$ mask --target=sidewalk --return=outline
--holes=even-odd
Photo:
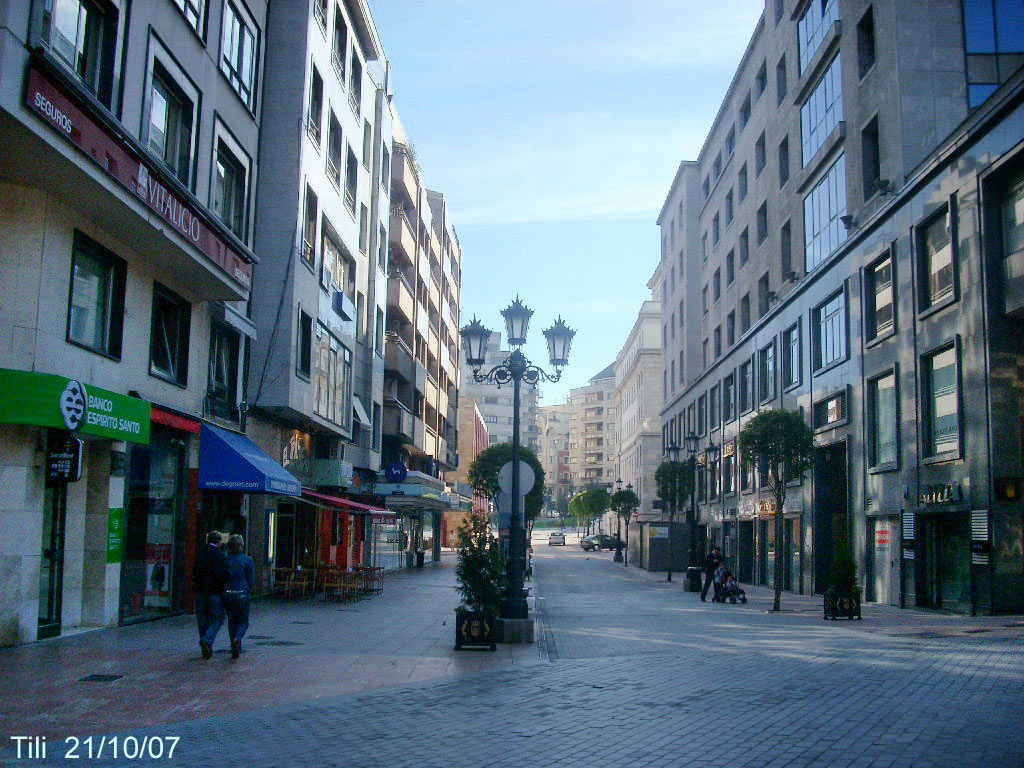
[[[6,747],[9,734],[29,734],[49,737],[113,733],[125,730],[318,699],[526,664],[541,662],[538,645],[499,645],[497,652],[454,651],[454,609],[460,600],[455,590],[454,554],[445,553],[440,564],[386,574],[383,593],[354,603],[324,602],[318,597],[297,601],[270,599],[255,601],[241,659],[230,659],[226,626],[220,631],[212,660],[201,660],[193,615],[182,616],[124,627],[103,629],[12,648],[0,649],[0,735]],[[85,681],[91,675],[118,676],[112,681]]]

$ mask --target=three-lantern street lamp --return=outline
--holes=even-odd
[[[684,438],[685,447],[689,457],[691,476],[691,494],[688,519],[689,527],[689,542],[688,565],[692,567],[699,567],[700,563],[698,557],[696,541],[696,501],[697,467],[696,456],[699,440],[698,436],[691,430]]]
[[[531,363],[523,354],[520,348],[526,343],[527,329],[533,313],[518,297],[501,313],[505,320],[508,343],[514,349],[506,359],[485,373],[479,372],[485,362],[487,346],[491,333],[475,316],[461,331],[466,362],[472,370],[475,382],[492,382],[499,387],[511,383],[513,387],[513,428],[511,480],[511,508],[507,567],[507,585],[499,615],[506,619],[528,619],[528,607],[524,586],[526,555],[525,522],[523,518],[524,506],[520,499],[520,389],[523,382],[535,386],[542,380],[556,382],[561,378],[562,370],[567,363],[572,339],[576,333],[559,317],[551,327],[543,331],[547,343],[550,363],[555,369],[554,373],[548,373]]]

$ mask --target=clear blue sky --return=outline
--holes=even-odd
[[[392,69],[392,85],[399,118],[416,149],[425,185],[446,194],[463,250],[463,322],[476,313],[489,328],[505,331],[499,312],[518,294],[535,312],[525,352],[535,363],[548,367],[542,332],[559,313],[578,331],[562,382],[542,385],[543,402],[557,402],[615,360],[633,324],[660,255],[656,218],[681,159],[695,159],[763,8],[763,0],[389,0],[369,0],[377,28]]]

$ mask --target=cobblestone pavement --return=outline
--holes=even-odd
[[[537,646],[501,647],[499,654],[451,651],[450,623],[441,625],[453,605],[451,559],[440,568],[395,576],[383,597],[333,611],[324,605],[263,605],[254,631],[285,638],[287,629],[305,646],[255,646],[236,664],[220,656],[207,663],[180,660],[192,626],[162,622],[0,652],[4,738],[30,709],[76,706],[83,683],[40,683],[23,693],[10,665],[31,666],[46,679],[61,678],[75,654],[48,648],[118,649],[140,668],[110,685],[108,697],[135,703],[143,714],[150,684],[146,637],[180,638],[157,672],[169,699],[190,702],[180,717],[163,705],[143,723],[115,707],[102,730],[52,728],[49,760],[15,760],[8,748],[0,765],[65,765],[58,733],[180,736],[173,759],[109,759],[78,761],[82,765],[292,766],[571,766],[849,766],[971,766],[1023,768],[1024,751],[1024,624],[1019,617],[967,618],[868,606],[864,622],[822,622],[819,600],[785,594],[782,614],[769,614],[770,594],[752,587],[748,605],[707,604],[660,576],[612,563],[610,553],[584,554],[570,542],[566,548],[537,545],[534,560],[541,624]],[[257,680],[235,701],[238,677]],[[102,714],[111,706],[86,693],[85,700]],[[225,690],[214,709],[201,706]],[[7,714],[13,699],[22,715]]]

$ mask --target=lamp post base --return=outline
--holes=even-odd
[[[510,644],[533,644],[535,640],[535,620],[531,618],[500,618],[496,618],[495,635],[496,642]]]

